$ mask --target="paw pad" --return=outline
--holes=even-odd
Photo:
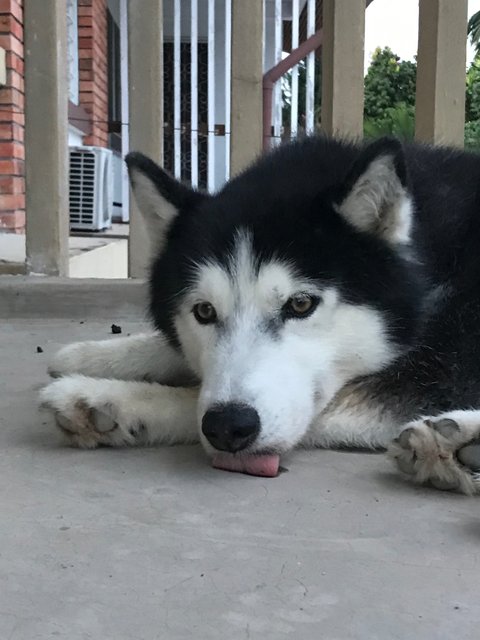
[[[439,433],[443,436],[448,439],[460,432],[460,428],[456,421],[449,418],[443,418],[435,421],[429,420],[425,420],[425,424]]]
[[[399,437],[395,440],[401,448],[408,450],[411,449],[411,445],[410,441],[411,437],[415,432],[414,428],[407,428],[402,431]]]

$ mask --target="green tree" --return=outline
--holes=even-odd
[[[366,118],[381,119],[388,115],[387,110],[393,108],[402,103],[409,107],[414,107],[415,101],[416,62],[402,61],[388,46],[382,49],[377,48],[374,53],[365,80],[365,97],[364,114]]]
[[[465,124],[465,149],[472,151],[480,151],[480,120],[473,120]]]
[[[475,58],[467,71],[466,80],[466,102],[465,118],[466,122],[465,129],[465,148],[476,151],[480,150],[480,53]]]
[[[477,55],[468,69],[466,77],[466,122],[468,122],[480,119],[480,55]]]
[[[382,49],[377,48],[373,55],[365,80],[364,130],[366,137],[375,137],[391,134],[395,135],[406,140],[412,139],[414,135],[416,66],[416,62],[402,61],[390,48],[386,47]]]
[[[413,140],[415,131],[415,110],[413,106],[403,103],[399,103],[393,107],[386,108],[383,116],[377,119],[373,118],[365,118],[364,123],[364,133],[367,138],[374,138],[389,135],[393,135],[404,140]]]
[[[468,34],[470,38],[472,44],[475,48],[477,57],[480,53],[480,10],[470,17],[468,24]]]

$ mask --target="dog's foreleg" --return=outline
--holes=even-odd
[[[76,374],[99,378],[111,378],[125,380],[144,380],[160,382],[164,384],[180,384],[189,382],[192,378],[192,374],[188,368],[181,354],[170,345],[161,333],[149,333],[130,337],[112,339],[101,341],[91,341],[75,343],[64,347],[56,354],[51,362],[48,370],[52,377],[58,377]]]
[[[198,433],[196,425],[196,415],[198,392],[196,388],[169,387],[154,383],[88,378],[80,375],[73,375],[54,381],[42,390],[40,396],[43,407],[47,408],[53,413],[57,425],[73,445],[85,448],[93,448],[99,445],[121,446],[159,443],[166,444],[190,443],[198,441]]]
[[[401,472],[405,473],[418,483],[428,483],[440,489],[455,490],[468,494],[480,493],[480,410],[454,411],[413,419],[405,419],[405,412],[413,412],[407,401],[403,402],[390,398],[384,402],[375,396],[369,379],[345,385],[313,423],[302,443],[304,446],[386,448],[390,457]]]

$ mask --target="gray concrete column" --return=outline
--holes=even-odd
[[[129,150],[142,152],[162,166],[163,159],[163,0],[131,0],[128,4],[128,28],[129,44],[128,48],[129,70]],[[144,277],[149,261],[149,244],[145,229],[135,202],[131,197],[130,203],[129,277]]]
[[[263,97],[262,92],[263,70],[263,0],[233,0],[232,5],[231,112],[231,175],[233,176],[241,171],[258,156],[262,153],[263,135]]]
[[[322,113],[321,126],[327,134],[357,138],[363,136],[364,72],[364,41],[366,0],[323,0],[323,36],[322,59]]]
[[[52,275],[68,275],[68,246],[69,224],[68,187],[68,81],[66,0],[24,0],[25,64],[25,137],[26,161],[26,273]]]
[[[467,32],[468,0],[419,0],[419,30],[416,99],[416,139],[423,142],[448,144],[461,147],[464,143],[465,103],[466,42]]]

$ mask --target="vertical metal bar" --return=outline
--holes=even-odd
[[[191,0],[191,41],[190,45],[191,81],[190,92],[191,90],[191,183],[194,188],[198,188],[198,0]]]
[[[121,94],[121,114],[122,118],[121,129],[121,148],[122,156],[125,157],[129,151],[129,112],[128,89],[128,21],[127,0],[120,0],[120,72]],[[126,164],[122,162],[122,222],[129,222],[129,182]]]
[[[282,89],[281,80],[275,84],[273,98],[274,102],[273,107],[273,144],[276,145],[281,141],[282,121]],[[275,64],[281,61],[283,45],[282,39],[283,33],[282,10],[282,0],[275,0],[275,29],[274,34],[275,44]]]
[[[29,274],[68,276],[68,239],[69,235],[68,200],[68,68],[65,62],[67,58],[67,25],[66,2],[51,0],[40,3],[36,0],[25,0],[24,5],[25,53],[25,136],[26,158],[26,269]]]
[[[231,66],[232,26],[232,21],[231,0],[225,0],[225,179],[228,181],[230,177],[230,143],[231,111]]]
[[[215,0],[208,0],[208,176],[207,181],[208,191],[213,192],[215,189]]]
[[[291,138],[296,138],[298,133],[298,64],[291,70]],[[299,0],[293,0],[292,9],[292,50],[297,48],[299,43]]]
[[[314,130],[315,100],[315,52],[311,52],[307,57],[306,66],[306,134],[312,134]],[[315,33],[315,0],[308,0],[307,13],[307,38]]]
[[[181,178],[181,0],[174,0],[174,174],[176,178]]]

